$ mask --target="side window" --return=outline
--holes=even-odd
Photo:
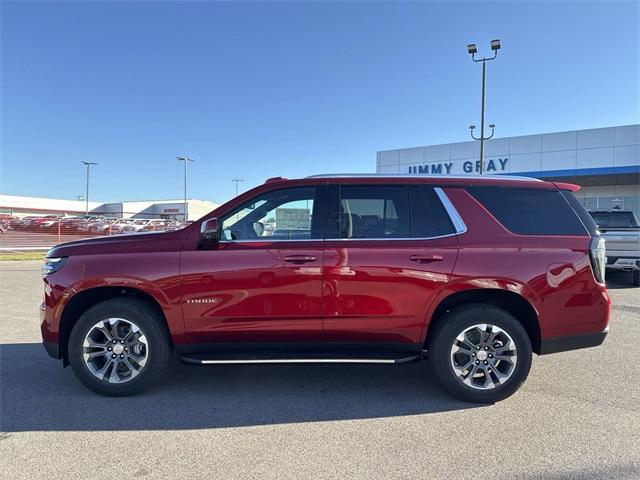
[[[411,212],[412,236],[416,238],[428,238],[451,234],[455,232],[454,227],[446,211],[437,195],[432,187],[428,186],[417,185],[411,187]]]
[[[559,191],[539,189],[480,187],[470,187],[466,190],[487,209],[504,227],[517,234],[532,235],[585,235],[587,232],[581,221],[571,206]]]
[[[313,213],[316,202],[317,189],[313,187],[305,187],[301,188],[290,188],[269,192],[253,199],[222,219],[222,240],[230,241],[243,240],[252,240],[262,238],[273,241],[284,240],[322,239],[323,235],[317,228],[313,228]]]
[[[338,231],[338,238],[352,239],[409,238],[411,234],[409,212],[409,190],[406,186],[365,185],[342,185],[339,190],[339,211],[337,215]]]

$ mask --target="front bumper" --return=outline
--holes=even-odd
[[[59,346],[58,342],[49,342],[43,341],[43,346],[47,353],[53,358],[58,359],[60,358],[59,351]]]
[[[47,308],[45,303],[43,302],[40,307],[40,319],[41,323],[40,327],[43,340],[42,344],[47,352],[50,356],[57,359],[61,358],[57,336],[51,332],[49,318],[52,310]]]
[[[608,325],[602,332],[593,333],[549,338],[541,340],[539,355],[543,355],[579,349],[599,346],[603,343],[609,331]]]

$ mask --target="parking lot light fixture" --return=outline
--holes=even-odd
[[[485,113],[486,69],[486,62],[495,59],[499,50],[501,49],[501,44],[499,39],[495,39],[490,42],[491,51],[492,49],[494,55],[490,57],[476,58],[477,48],[475,44],[471,44],[467,46],[468,53],[471,55],[473,61],[477,63],[482,62],[482,86],[481,109],[481,114],[480,137],[473,136],[473,128],[470,127],[471,138],[480,141],[480,174],[484,174],[484,142],[493,137],[495,129],[495,124],[491,124],[490,127],[492,130],[491,135],[485,137],[484,133]]]
[[[188,214],[187,191],[187,180],[188,166],[188,162],[194,162],[194,160],[188,157],[177,156],[179,157],[176,157],[178,161],[184,161],[184,212],[183,217],[184,221],[188,221]]]
[[[235,195],[237,198],[239,191],[239,184],[240,182],[244,182],[244,179],[239,178],[235,178],[232,180],[235,184]]]
[[[81,161],[83,162],[80,162],[86,166],[86,185],[85,206],[85,215],[88,215],[89,207],[89,185],[90,171],[90,167],[93,165],[98,165],[98,163],[94,162]]]

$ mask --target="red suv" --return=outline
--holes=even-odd
[[[84,386],[104,395],[129,395],[147,388],[163,374],[174,351],[185,362],[198,365],[241,363],[405,363],[428,358],[443,387],[461,400],[492,403],[513,394],[528,375],[533,353],[544,354],[600,345],[608,332],[610,301],[604,283],[605,247],[590,216],[572,194],[578,186],[514,177],[415,177],[360,175],[333,175],[294,180],[275,178],[225,204],[186,228],[176,231],[90,239],[57,245],[48,253],[44,269],[45,297],[42,307],[42,334],[46,351],[70,365]]]

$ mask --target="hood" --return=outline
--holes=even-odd
[[[63,243],[56,245],[47,253],[46,257],[64,257],[76,255],[94,255],[120,253],[135,253],[169,251],[175,251],[180,249],[189,231],[189,227],[183,229],[169,232],[149,232],[126,235],[120,235],[97,237]]]

